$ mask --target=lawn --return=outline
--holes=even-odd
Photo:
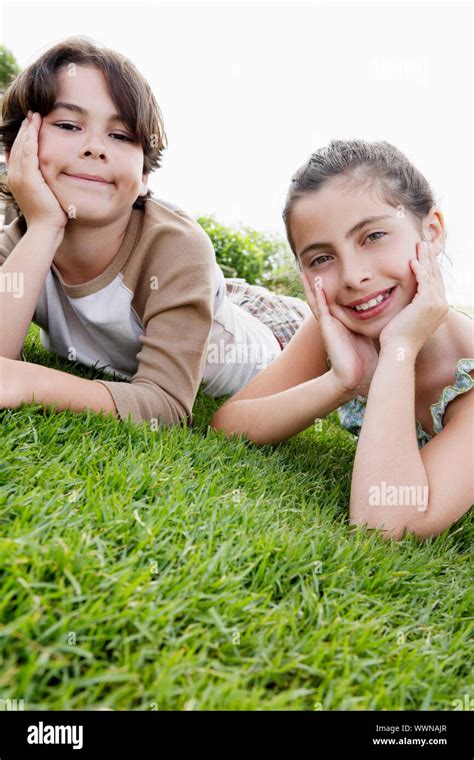
[[[472,643],[473,624],[472,555],[474,524],[472,512],[439,538],[422,542],[413,536],[388,544],[373,532],[348,527],[347,514],[355,439],[338,425],[336,412],[323,421],[322,430],[308,430],[283,444],[258,448],[241,437],[231,441],[206,427],[222,400],[207,399],[199,392],[193,427],[154,430],[91,414],[53,413],[38,406],[0,412],[3,456],[0,465],[1,564],[0,617],[0,699],[23,699],[25,709],[208,710],[452,710],[454,700],[473,694]],[[91,377],[95,374],[54,358],[42,351],[34,326],[27,337],[26,358]]]

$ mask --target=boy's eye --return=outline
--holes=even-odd
[[[57,126],[59,128],[65,128],[68,130],[75,129],[79,129],[76,126],[68,123],[59,123],[54,126]]]
[[[77,126],[69,123],[58,123],[54,125],[61,129],[65,129],[65,131],[70,131],[80,129]],[[119,139],[119,141],[126,141],[133,142],[133,138],[121,133],[112,133],[112,136]]]
[[[133,141],[132,138],[121,133],[114,133],[113,136],[120,139],[121,140],[132,142]]]
[[[309,265],[311,267],[314,265],[318,265],[321,263],[321,259],[326,259],[329,257],[325,255],[317,257],[313,259]],[[377,231],[379,232],[374,232],[369,234],[366,238],[366,240],[367,240],[374,237],[372,236],[380,235],[385,237],[386,233],[381,231]],[[382,238],[375,238],[375,240],[373,239],[372,238],[370,242],[375,242]]]

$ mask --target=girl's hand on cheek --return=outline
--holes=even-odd
[[[442,276],[432,243],[418,242],[416,247],[417,259],[411,259],[409,264],[417,282],[417,291],[411,303],[392,319],[381,332],[379,338],[381,348],[389,344],[400,346],[408,346],[417,354],[427,340],[445,320],[449,310]]]
[[[8,186],[23,214],[29,227],[34,224],[63,230],[68,222],[68,218],[43,176],[39,167],[38,150],[38,137],[42,121],[41,114],[29,112],[30,118],[26,117],[23,122],[12,146],[8,162],[8,172],[7,176]]]
[[[309,275],[302,274],[302,280],[308,303],[320,327],[325,347],[331,363],[332,370],[344,388],[353,394],[367,396],[371,381],[378,362],[378,354],[373,342],[370,338],[353,332],[349,329],[338,319],[331,314],[326,299],[325,293],[322,287],[321,277],[314,277],[314,293],[310,283],[313,278]]]

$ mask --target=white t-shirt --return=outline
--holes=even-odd
[[[268,327],[243,308],[233,303],[225,293],[225,280],[222,272],[216,263],[216,284],[218,282],[213,319],[203,377],[203,387],[205,394],[214,397],[235,393],[247,384],[257,374],[281,353],[281,347],[277,339]],[[223,289],[225,296],[220,295]]]

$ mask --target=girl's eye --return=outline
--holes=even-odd
[[[54,125],[61,129],[65,128],[65,131],[69,131],[78,129],[80,128],[75,125],[68,123],[59,123]],[[125,135],[121,133],[112,133],[112,136],[119,139],[119,141],[124,141],[133,142],[132,138]]]
[[[309,266],[310,268],[313,267],[314,264],[318,264],[319,265],[321,259],[328,258],[328,256],[319,256],[312,260]]]
[[[321,259],[326,259],[329,257],[325,255],[317,257],[313,259],[309,266],[311,268],[314,264],[318,265],[321,263]],[[386,233],[381,231],[380,231],[369,234],[366,238],[366,240],[367,240],[372,237],[377,235],[386,236]],[[371,242],[376,242],[374,241],[378,240],[382,238],[375,238],[375,240],[371,240]]]
[[[375,232],[370,234],[369,234],[366,239],[368,239],[375,235],[381,235],[385,236],[387,234],[383,232]],[[376,238],[376,240],[379,239],[381,238]],[[375,241],[370,241],[373,242]]]

